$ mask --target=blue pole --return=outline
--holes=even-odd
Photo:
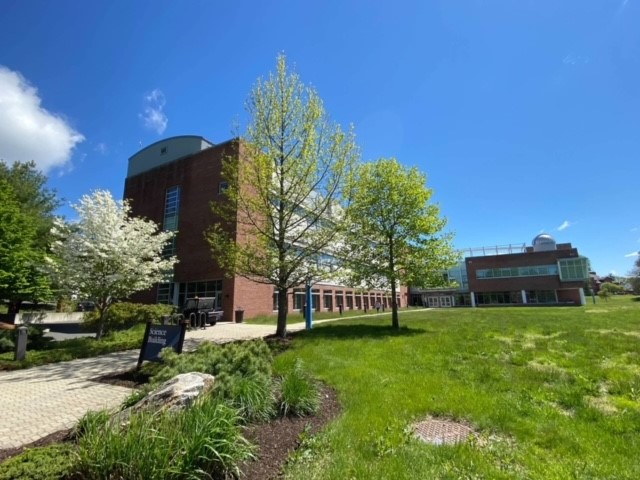
[[[312,297],[311,288],[311,282],[306,282],[306,296],[305,325],[306,329],[311,329],[313,325],[313,317],[312,319],[313,313]]]

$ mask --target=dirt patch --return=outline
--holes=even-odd
[[[129,371],[110,374],[90,379],[90,381],[109,384],[119,386],[130,388],[138,388],[150,381],[150,376],[134,369]]]
[[[300,444],[301,433],[306,430],[309,434],[314,434],[339,414],[341,408],[335,391],[328,387],[323,387],[321,391],[322,402],[318,413],[310,417],[286,417],[276,419],[268,423],[250,426],[246,428],[244,434],[249,441],[257,446],[256,459],[252,461],[241,464],[240,468],[243,473],[242,479],[253,480],[267,480],[279,478],[288,458]]]

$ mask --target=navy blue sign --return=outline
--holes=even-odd
[[[163,348],[169,347],[178,353],[181,353],[185,335],[186,324],[176,325],[162,325],[147,323],[146,329],[138,362],[138,368],[144,360],[160,362],[160,353]]]

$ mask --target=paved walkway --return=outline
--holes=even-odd
[[[0,449],[18,447],[60,430],[71,428],[87,411],[116,407],[131,393],[131,389],[92,381],[95,377],[130,370],[136,366],[139,350],[129,350],[86,359],[81,359],[8,372],[0,372]],[[188,332],[185,341],[185,350],[191,350],[204,340],[220,343],[243,339],[262,338],[275,332],[274,325],[263,325],[220,323],[214,327]],[[287,325],[290,332],[304,330],[304,322]],[[339,318],[313,321],[317,324],[338,320]],[[370,314],[365,316],[371,318],[377,314]]]

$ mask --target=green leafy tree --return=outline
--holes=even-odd
[[[629,281],[634,294],[640,294],[640,255],[635,259],[634,267],[630,273]]]
[[[440,217],[439,207],[431,202],[432,190],[426,187],[426,176],[414,168],[406,168],[393,158],[362,164],[352,179],[352,201],[348,213],[350,227],[346,232],[343,249],[340,256],[343,260],[351,284],[382,288],[390,288],[392,292],[392,326],[399,329],[398,311],[396,292],[399,284],[417,286],[440,285],[445,281],[442,272],[457,262],[458,255],[451,246],[452,236],[442,232],[447,220]]]
[[[0,298],[9,300],[8,314],[15,314],[19,312],[22,302],[26,300],[37,301],[51,297],[50,281],[47,272],[42,268],[44,256],[51,241],[50,231],[54,218],[54,211],[60,204],[54,191],[46,188],[47,177],[38,170],[34,162],[6,164],[0,161],[0,179],[2,194],[2,225],[0,225],[0,247],[2,258],[0,262]]]
[[[624,293],[624,287],[614,283],[610,283],[608,282],[601,285],[598,295],[608,301],[608,298],[612,295],[620,294]]]
[[[174,232],[159,231],[157,225],[150,221],[130,216],[130,207],[128,203],[115,201],[108,191],[97,191],[90,195],[84,195],[78,204],[73,206],[78,216],[77,222],[69,225],[59,221],[54,228],[54,233],[59,239],[52,244],[52,255],[49,259],[51,268],[61,285],[70,293],[75,293],[95,303],[98,315],[97,324],[97,339],[102,336],[109,309],[115,301],[126,298],[136,292],[150,288],[154,284],[164,280],[176,262],[175,257],[163,258],[162,253],[164,246],[173,238]]]
[[[265,80],[259,79],[246,104],[250,120],[245,134],[241,136],[237,146],[240,154],[229,158],[224,162],[223,173],[229,184],[226,195],[228,201],[211,205],[220,220],[206,232],[214,257],[229,275],[239,275],[257,282],[273,285],[278,295],[277,335],[285,337],[288,311],[288,291],[304,283],[306,279],[323,275],[323,267],[317,261],[318,256],[334,242],[342,219],[343,203],[348,196],[345,192],[346,181],[358,158],[358,152],[352,131],[347,133],[329,120],[320,98],[314,89],[304,85],[296,74],[288,70],[285,57],[280,55],[277,60],[277,70]]]

